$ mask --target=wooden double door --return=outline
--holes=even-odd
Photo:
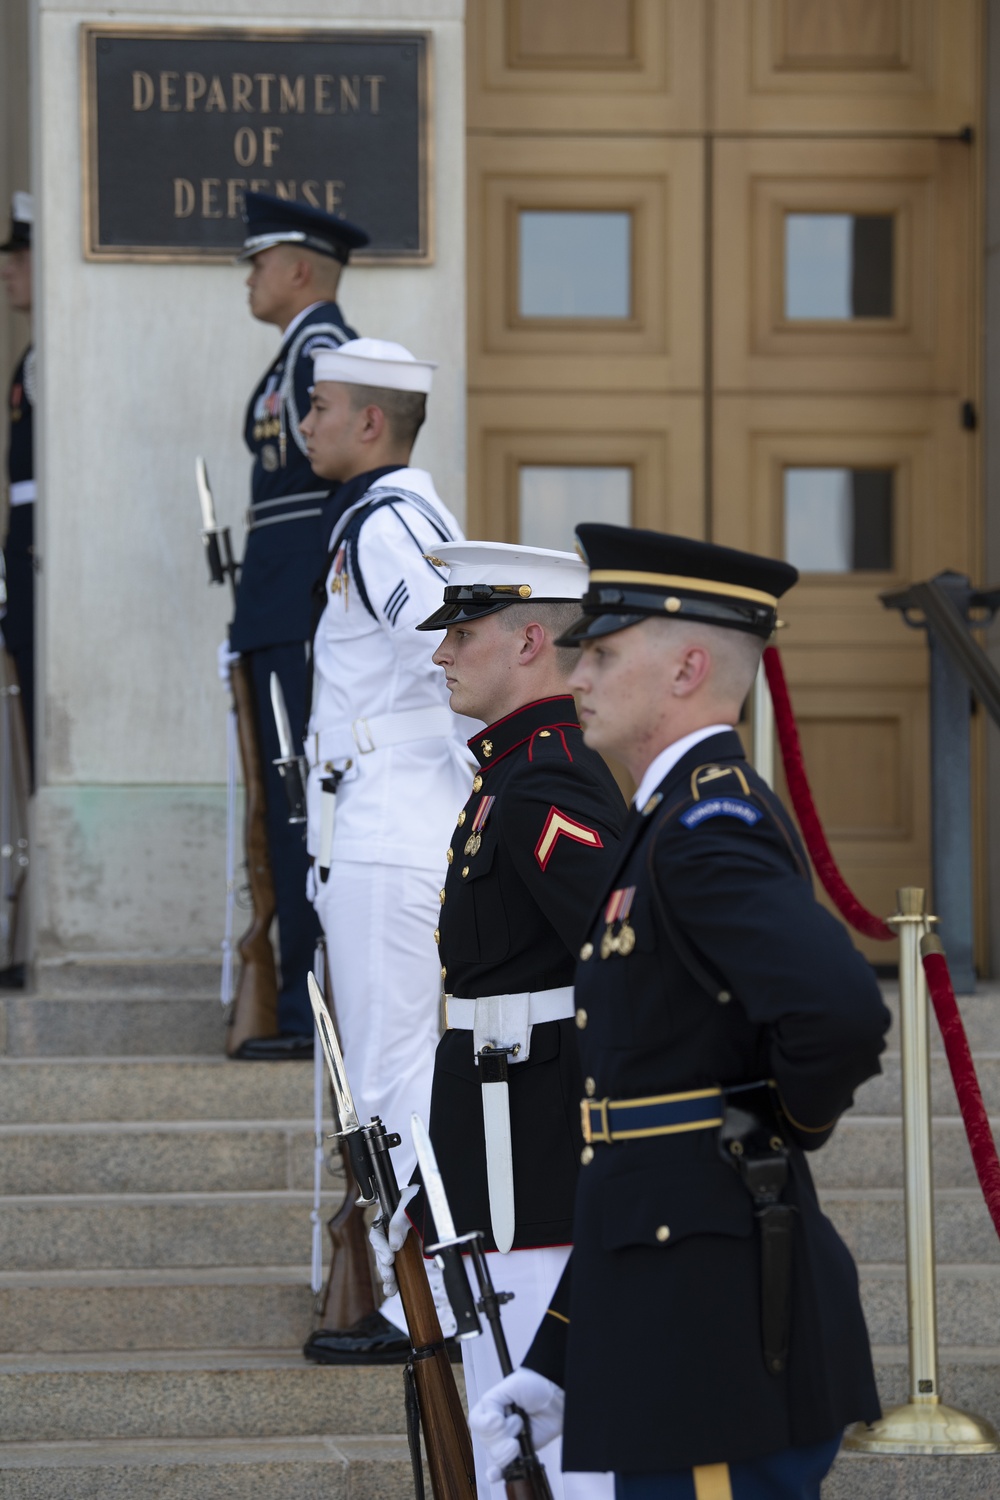
[[[469,465],[468,524],[470,535],[570,547],[576,521],[600,519],[671,530],[789,558],[803,575],[784,608],[780,642],[820,812],[848,881],[868,905],[889,913],[898,885],[930,883],[926,641],[880,604],[879,594],[951,567],[978,580],[982,528],[979,466],[981,138],[980,0],[468,0]]]

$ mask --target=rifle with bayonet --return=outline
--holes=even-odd
[[[344,1196],[341,1204],[327,1222],[332,1254],[326,1283],[320,1287],[321,1263],[319,1240],[313,1242],[314,1284],[314,1333],[326,1327],[333,1329],[347,1329],[375,1311],[376,1306],[362,1204],[358,1200],[358,1188],[354,1178],[349,1151],[344,1137],[339,1137],[339,1150],[344,1172]],[[314,1110],[317,1132],[317,1174],[314,1185],[314,1235],[318,1237],[322,1166],[324,1159],[322,1129],[322,1105],[323,1055],[321,1044],[317,1049],[314,1067]],[[326,1005],[332,1018],[335,1014],[330,982],[325,938],[321,937],[317,944],[315,963]],[[336,1112],[336,1100],[330,1083],[331,1098]]]
[[[500,1312],[501,1305],[512,1300],[514,1293],[495,1291],[483,1244],[483,1233],[477,1230],[458,1236],[430,1136],[418,1114],[411,1115],[412,1136],[424,1188],[435,1227],[437,1242],[426,1247],[426,1253],[434,1255],[442,1273],[458,1326],[457,1338],[464,1339],[482,1334],[478,1314],[483,1313],[490,1327],[503,1378],[514,1372]],[[518,1407],[509,1409],[523,1419],[518,1439],[520,1455],[502,1471],[508,1500],[553,1500],[545,1469],[535,1449],[528,1415]],[[470,1255],[480,1292],[479,1300],[475,1302],[463,1263],[463,1252]]]
[[[395,1260],[395,1269],[413,1351],[406,1367],[408,1388],[414,1392],[422,1426],[434,1500],[474,1500],[476,1489],[470,1437],[416,1235],[408,1235]],[[386,1230],[399,1201],[400,1193],[389,1151],[401,1142],[398,1134],[389,1134],[377,1115],[365,1126],[358,1119],[336,1034],[313,975],[308,976],[308,987],[319,1036],[334,1089],[336,1135],[346,1141],[362,1204],[378,1204]],[[422,1494],[419,1436],[408,1422],[417,1495]]]
[[[269,934],[277,907],[267,840],[265,784],[262,758],[257,736],[254,687],[248,664],[240,657],[230,663],[230,681],[245,791],[244,845],[251,910],[250,924],[236,944],[242,965],[227,1019],[226,1053],[232,1057],[248,1038],[276,1036],[278,984],[275,960]],[[233,556],[229,528],[218,526],[204,460],[196,459],[196,479],[202,514],[202,534],[211,583],[221,585],[229,580],[235,605],[239,569]]]

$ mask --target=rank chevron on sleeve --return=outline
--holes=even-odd
[[[603,841],[597,831],[569,817],[553,805],[550,810],[534,852],[537,861],[541,869],[545,870],[560,836],[564,835],[572,840],[594,848],[603,848]]]

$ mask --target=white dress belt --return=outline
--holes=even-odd
[[[473,1051],[479,1071],[482,1095],[487,1181],[491,1225],[497,1249],[504,1254],[512,1248],[516,1228],[508,1079],[510,1067],[529,1058],[533,1027],[544,1022],[566,1019],[574,1015],[574,990],[571,985],[540,992],[524,992],[473,999],[445,996],[447,1028],[473,1032]]]
[[[9,504],[13,506],[34,502],[36,498],[37,490],[35,479],[12,481],[9,491]]]
[[[399,744],[431,738],[448,738],[452,732],[455,718],[451,710],[442,704],[428,707],[355,719],[350,726],[323,729],[307,734],[303,748],[310,767],[370,753]]]
[[[569,1019],[575,1015],[574,986],[566,986],[539,992],[529,992],[527,996],[528,1005],[527,1024],[531,1026],[554,1020]],[[480,1013],[487,1002],[509,997],[484,997],[479,1000],[446,995],[445,1000],[446,1029],[474,1030],[476,1021],[476,1006],[480,1005]]]

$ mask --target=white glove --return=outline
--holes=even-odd
[[[378,1218],[369,1229],[369,1239],[373,1249],[382,1283],[384,1293],[387,1298],[395,1295],[398,1289],[394,1268],[395,1255],[402,1247],[411,1226],[405,1211],[408,1204],[418,1192],[418,1185],[410,1184],[402,1189],[399,1202],[390,1220],[387,1232]]]
[[[217,668],[219,679],[228,690],[230,684],[231,664],[239,659],[240,653],[231,651],[228,639],[219,643],[217,650]]]
[[[523,1426],[521,1417],[510,1412],[510,1406],[517,1406],[529,1416],[534,1444],[539,1451],[562,1433],[565,1394],[562,1388],[535,1371],[522,1366],[485,1393],[469,1413],[469,1427],[487,1450],[490,1463],[486,1475],[491,1482],[502,1480],[502,1471],[520,1455],[517,1437]]]

